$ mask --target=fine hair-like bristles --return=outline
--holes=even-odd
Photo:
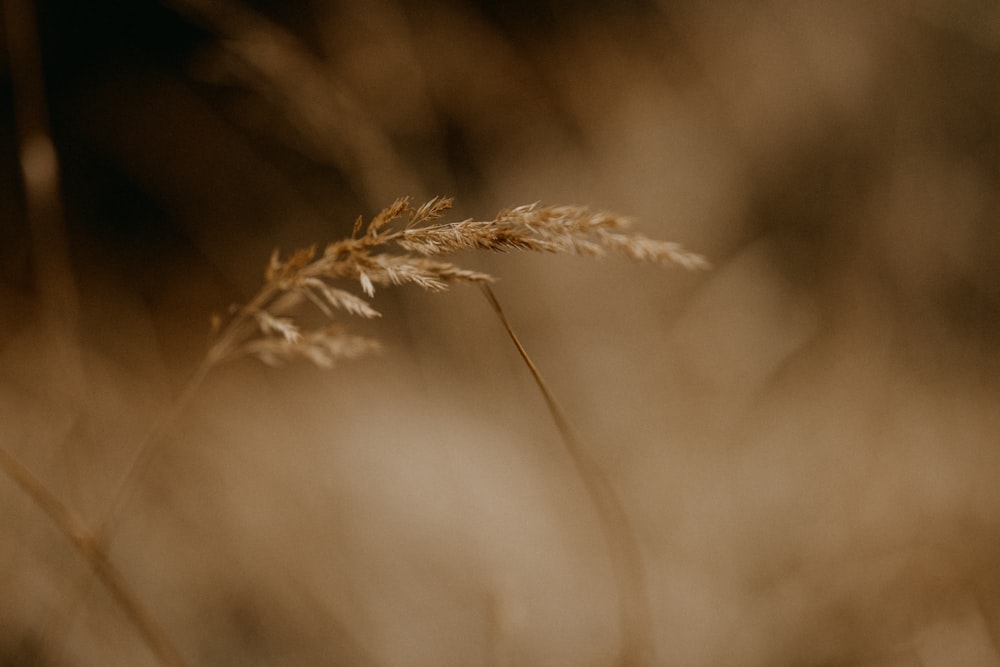
[[[403,196],[365,223],[358,217],[351,237],[328,243],[321,253],[316,245],[296,250],[284,260],[276,249],[266,268],[264,285],[246,305],[237,309],[226,327],[221,327],[207,357],[212,365],[250,354],[271,365],[303,358],[326,368],[340,358],[350,358],[378,349],[378,341],[349,334],[343,326],[329,326],[304,332],[289,313],[306,300],[332,320],[336,311],[367,318],[381,316],[370,302],[377,287],[413,284],[430,291],[444,291],[452,282],[489,283],[495,280],[493,275],[463,268],[441,257],[467,250],[506,252],[514,250],[602,257],[613,252],[633,260],[692,269],[709,267],[703,256],[686,251],[678,243],[655,240],[629,231],[631,221],[621,216],[580,206],[552,206],[535,203],[500,211],[492,220],[478,221],[438,222],[454,204],[451,198],[437,197],[416,207]],[[337,285],[356,280],[362,294],[356,294]]]

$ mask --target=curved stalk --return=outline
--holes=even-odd
[[[513,329],[491,287],[481,282],[480,287],[531,374],[544,399],[570,457],[598,516],[611,560],[619,593],[619,612],[621,641],[619,665],[644,665],[652,663],[654,653],[650,614],[644,571],[638,542],[622,503],[609,480],[593,457],[581,443],[548,385]]]

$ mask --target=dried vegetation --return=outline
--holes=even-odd
[[[297,250],[283,261],[276,249],[268,265],[263,287],[245,306],[233,308],[235,314],[219,333],[207,356],[211,365],[249,354],[271,364],[303,358],[322,367],[330,367],[337,358],[351,358],[379,348],[376,341],[349,334],[338,322],[324,328],[304,331],[288,314],[301,303],[308,302],[332,320],[337,310],[368,319],[381,316],[368,300],[375,296],[375,288],[411,284],[432,292],[443,291],[453,282],[490,283],[495,277],[438,258],[467,250],[506,252],[513,250],[595,256],[616,252],[634,260],[695,269],[709,266],[704,258],[675,244],[624,231],[630,224],[626,218],[577,206],[545,206],[533,204],[502,211],[488,221],[437,222],[453,206],[451,198],[436,198],[414,208],[408,198],[401,198],[372,218],[366,226],[359,217],[350,238],[328,243],[320,253],[315,245]],[[336,286],[345,280],[358,282],[364,297]]]
[[[522,3],[397,1],[284,3],[202,0],[82,5],[6,0],[4,20],[12,116],[0,140],[19,151],[0,170],[0,492],[0,664],[574,665],[578,664],[943,666],[1000,664],[998,367],[999,15],[992,0],[863,3]],[[711,256],[714,270],[662,276],[618,261],[595,265],[566,255],[609,256],[700,269],[702,258],[637,233],[601,207],[634,214],[649,237],[676,239]],[[488,215],[504,204],[537,201],[593,203],[594,209],[536,204]],[[36,4],[43,8],[39,31],[25,21]],[[479,287],[432,295],[459,282]]]

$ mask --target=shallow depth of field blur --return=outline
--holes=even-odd
[[[1000,666],[1000,187],[1000,6],[990,0],[798,2],[535,2],[376,0],[357,3],[189,0],[125,3],[36,2],[52,138],[59,158],[61,207],[39,218],[26,207],[14,112],[26,94],[8,50],[3,53],[0,195],[0,442],[92,526],[100,524],[130,453],[177,396],[205,349],[211,316],[253,295],[271,251],[337,239],[398,196],[455,195],[454,218],[490,219],[500,208],[537,201],[588,205],[633,217],[639,231],[705,253],[715,268],[696,273],[561,256],[462,256],[463,265],[497,274],[496,294],[578,432],[622,497],[643,550],[659,665]],[[532,380],[478,289],[459,286],[437,296],[402,287],[377,293],[381,320],[347,322],[386,345],[382,355],[340,364],[332,371],[241,362],[218,369],[173,423],[132,490],[109,555],[193,665],[609,665],[618,651],[616,589],[599,523]],[[62,534],[5,476],[0,481],[0,665],[152,665],[147,647]]]

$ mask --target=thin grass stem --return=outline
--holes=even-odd
[[[620,499],[609,480],[596,461],[579,440],[565,414],[538,368],[515,332],[490,285],[480,282],[481,289],[531,374],[543,397],[576,470],[597,513],[609,552],[619,593],[619,613],[621,638],[620,665],[652,665],[654,650],[649,605],[640,548],[633,529]]]

